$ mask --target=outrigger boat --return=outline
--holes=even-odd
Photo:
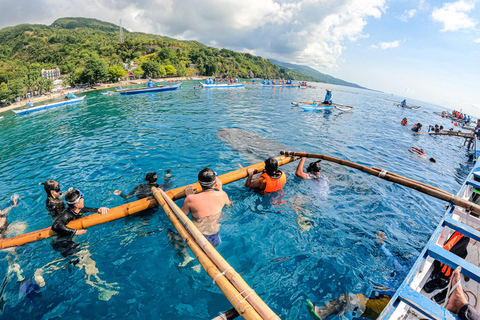
[[[228,84],[224,83],[214,84],[210,84],[200,83],[200,85],[204,88],[229,88],[244,87],[244,84],[242,83],[236,83]]]
[[[444,304],[440,305],[430,299],[440,292],[436,290],[430,293],[425,292],[424,287],[434,268],[433,264],[434,259],[454,269],[460,266],[462,275],[461,283],[468,302],[480,313],[480,305],[477,300],[477,296],[480,291],[480,270],[479,266],[480,260],[480,234],[479,230],[480,224],[478,209],[480,186],[480,163],[477,161],[474,167],[467,177],[456,196],[464,201],[468,201],[471,206],[460,206],[451,200],[446,206],[446,212],[414,265],[407,276],[378,319],[423,319],[427,317],[431,319],[458,319],[458,317],[444,308]],[[468,256],[464,259],[442,248],[446,241],[456,231],[465,236],[470,238],[470,242],[467,247]],[[474,158],[478,159],[480,153],[475,146]]]
[[[48,104],[41,105],[39,106],[23,109],[11,110],[17,114],[21,115],[43,110],[59,107],[65,105],[78,103],[82,101],[85,97],[84,95],[83,97],[72,99],[60,101]]]
[[[281,151],[282,155],[287,155],[321,159],[357,169],[385,180],[400,184],[434,197],[448,202],[445,208],[446,212],[405,279],[390,300],[377,319],[405,320],[436,319],[459,319],[456,315],[445,308],[448,301],[448,292],[444,301],[437,304],[434,300],[442,300],[441,296],[436,295],[442,292],[443,288],[435,289],[429,293],[425,292],[424,287],[429,279],[434,267],[435,260],[447,266],[453,269],[460,267],[460,271],[463,276],[460,280],[469,305],[480,311],[480,305],[477,300],[477,296],[480,291],[480,249],[480,187],[480,165],[478,161],[467,177],[458,193],[454,195],[435,187],[375,167],[371,168],[351,162],[319,154],[309,154],[285,151]],[[443,247],[447,240],[456,232],[469,238],[467,246],[468,255],[464,258],[460,257]],[[474,160],[478,159],[480,154],[475,145]]]
[[[412,109],[417,109],[421,107],[421,106],[404,105],[403,105],[399,103],[394,103],[394,105],[400,106],[405,108]]]
[[[130,89],[125,89],[117,90],[114,92],[124,95],[138,94],[145,93],[150,93],[164,91],[170,91],[178,89],[181,85],[181,83],[180,83],[169,86],[162,85],[154,87],[145,87]]]
[[[295,88],[300,87],[300,85],[298,84],[260,84],[261,86],[266,87],[278,87]]]
[[[337,104],[331,103],[333,104],[319,103],[315,102],[317,101],[313,101],[311,102],[292,102],[292,105],[298,106],[302,108],[303,110],[308,111],[319,111],[330,110],[334,108],[335,108],[341,111],[348,111],[353,109],[354,107],[349,106],[345,105]]]

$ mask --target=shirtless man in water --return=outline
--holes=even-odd
[[[222,189],[222,184],[221,180],[217,178],[216,173],[211,169],[205,167],[198,175],[198,180],[203,190],[197,194],[195,189],[194,191],[192,186],[188,186],[185,190],[186,196],[182,210],[187,215],[191,213],[192,215],[192,221],[199,230],[212,245],[216,248],[221,242],[219,234],[220,225],[219,220],[221,216],[222,210],[225,205],[230,206],[231,203],[227,195]]]

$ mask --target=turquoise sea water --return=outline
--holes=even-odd
[[[423,106],[416,111],[392,105],[404,98],[376,92],[332,85],[335,102],[356,107],[351,112],[305,112],[291,105],[291,101],[306,101],[323,98],[326,86],[318,83],[316,89],[277,88],[250,86],[238,89],[192,90],[195,83],[187,82],[177,91],[133,96],[104,96],[98,92],[88,93],[83,103],[18,117],[5,117],[0,123],[0,205],[4,209],[13,193],[21,195],[20,205],[12,209],[8,219],[17,228],[20,221],[28,232],[48,227],[52,221],[45,209],[45,193],[38,183],[50,179],[58,179],[64,192],[68,187],[79,188],[85,195],[85,205],[114,207],[127,202],[112,194],[118,188],[125,193],[141,182],[148,172],[157,171],[160,178],[168,167],[172,170],[174,188],[195,182],[197,173],[205,167],[211,167],[219,174],[238,169],[237,162],[248,166],[251,156],[239,154],[215,136],[220,128],[241,128],[289,146],[293,150],[324,154],[370,166],[376,166],[456,193],[471,167],[462,138],[455,137],[419,135],[400,125],[401,118],[408,117],[410,125],[420,121],[426,129],[429,124],[439,123],[450,129],[451,122],[433,114],[439,107],[416,101],[406,102]],[[392,273],[375,241],[375,234],[380,228],[388,234],[387,246],[402,263],[421,250],[443,213],[444,203],[414,191],[345,167],[322,161],[322,172],[329,179],[328,188],[313,181],[303,181],[293,176],[297,163],[282,166],[288,177],[284,199],[290,204],[280,208],[271,206],[268,200],[244,187],[244,180],[223,187],[235,204],[232,208],[226,209],[220,232],[222,243],[217,249],[246,281],[282,319],[310,319],[305,307],[306,297],[320,305],[344,293],[370,294],[374,283],[385,283]],[[64,258],[52,248],[50,239],[18,247],[14,253],[1,253],[1,280],[6,273],[9,261],[20,266],[26,279],[33,278],[36,270],[43,267],[45,285],[33,299],[21,294],[22,286],[13,272],[7,275],[0,305],[3,310],[2,319],[210,319],[232,307],[204,271],[195,271],[196,260],[181,268],[182,258],[175,252],[166,235],[171,225],[161,209],[152,211],[90,228],[76,240],[84,250],[82,256]],[[311,218],[315,226],[304,232],[296,222],[295,205]],[[429,157],[436,157],[435,165],[407,151],[412,146],[423,148]],[[98,279],[86,277],[82,262],[93,262],[98,270]]]

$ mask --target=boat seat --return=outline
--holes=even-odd
[[[480,181],[468,180],[466,182],[467,185],[470,185],[475,188],[479,190],[480,190]]]
[[[475,171],[474,170],[473,175],[475,181],[479,181],[480,183],[480,171]]]

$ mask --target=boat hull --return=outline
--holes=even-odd
[[[292,102],[292,104],[301,107],[303,110],[308,111],[317,111],[330,110],[334,108],[334,105],[332,104],[318,104],[314,103],[308,104],[310,103],[304,103]]]
[[[419,106],[403,105],[402,104],[395,103],[395,105],[405,108],[412,109],[417,109],[421,107]]]
[[[25,109],[15,110],[11,110],[14,112],[19,115],[21,115],[39,111],[58,107],[65,105],[78,103],[82,101],[85,97],[84,95],[84,97],[62,101],[57,102],[49,104],[42,105],[35,107]]]
[[[237,84],[206,84],[202,83],[200,84],[204,87],[202,88],[233,88],[244,87],[244,84]]]
[[[155,87],[149,88],[129,89],[121,90],[119,90],[115,91],[123,95],[129,95],[145,93],[151,93],[163,91],[172,91],[177,89],[180,87],[181,83],[180,83],[170,86]]]

